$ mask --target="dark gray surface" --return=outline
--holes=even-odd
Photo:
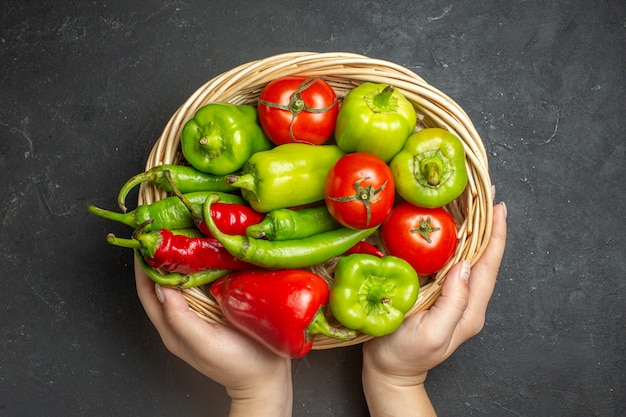
[[[0,10],[0,169],[3,185],[0,189],[0,325],[0,416],[179,416],[226,415],[229,402],[222,388],[206,379],[167,352],[136,298],[131,268],[131,251],[109,247],[103,240],[108,231],[124,233],[128,230],[86,214],[88,203],[112,209],[119,185],[143,168],[146,155],[175,109],[203,82],[241,63],[286,51],[350,51],[407,65],[461,104],[476,124],[488,151],[498,199],[508,202],[510,239],[484,330],[428,376],[428,390],[441,416],[620,416],[626,411],[624,296],[626,268],[624,196],[626,192],[624,126],[626,9],[624,1],[414,1],[208,1],[3,1]],[[294,416],[367,416],[360,384],[360,347],[313,353],[294,363]]]

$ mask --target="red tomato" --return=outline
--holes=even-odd
[[[402,202],[396,206],[381,227],[381,237],[390,255],[398,256],[411,264],[419,275],[428,275],[433,274],[440,270],[453,255],[457,245],[456,225],[452,216],[442,208],[421,208],[407,202]]]
[[[394,203],[395,193],[395,186],[392,172],[386,163],[375,155],[362,152],[355,152],[346,155],[337,161],[327,175],[324,189],[325,201],[329,211],[338,222],[344,226],[356,229],[362,229],[374,227],[380,225],[390,213]]]
[[[296,142],[303,142],[315,145],[320,145],[324,143],[333,135],[338,111],[338,102],[336,94],[330,85],[321,78],[310,78],[295,76],[287,76],[271,81],[261,92],[258,103],[259,122],[269,139],[277,145]]]

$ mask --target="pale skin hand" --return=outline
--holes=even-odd
[[[223,385],[231,399],[230,417],[288,417],[292,415],[293,397],[290,360],[280,357],[241,333],[225,325],[209,323],[203,320],[194,312],[189,309],[189,305],[178,290],[154,285],[135,260],[135,271],[137,291],[141,302],[148,316],[158,331],[165,345],[170,351],[209,378]]]
[[[363,387],[371,417],[437,416],[423,385],[428,371],[447,359],[461,344],[481,331],[484,325],[487,306],[493,292],[505,246],[507,229],[506,220],[506,206],[502,203],[495,206],[492,236],[486,252],[470,271],[467,263],[459,263],[449,271],[443,286],[441,295],[430,309],[407,318],[398,330],[390,335],[372,340],[363,345]]]

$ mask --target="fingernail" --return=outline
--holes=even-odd
[[[158,283],[155,283],[155,292],[158,299],[161,303],[164,303],[165,299],[164,294],[161,287]]]
[[[459,276],[461,280],[466,281],[468,281],[470,276],[471,268],[470,262],[468,260],[464,260],[461,264],[461,268]]]
[[[502,205],[505,218],[506,218],[508,213],[507,211],[507,207],[505,202],[500,202],[501,206]]]
[[[496,192],[496,186],[494,185],[493,184],[491,188],[492,196],[492,201],[495,200]]]

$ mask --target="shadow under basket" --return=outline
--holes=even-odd
[[[429,308],[441,293],[441,286],[449,269],[461,260],[469,260],[473,266],[486,248],[491,233],[492,219],[492,195],[487,156],[482,141],[470,119],[458,104],[410,70],[397,64],[356,54],[339,52],[335,53],[294,52],[277,55],[254,61],[236,67],[210,80],[193,93],[172,116],[152,149],[147,161],[146,170],[158,165],[180,163],[183,159],[180,149],[180,138],[182,129],[186,121],[192,118],[199,108],[210,102],[221,102],[256,105],[258,97],[265,85],[276,78],[292,75],[321,77],[333,87],[340,102],[351,89],[364,81],[391,85],[403,93],[416,109],[418,129],[429,127],[441,127],[457,135],[464,143],[469,182],[463,194],[453,202],[445,207],[454,217],[458,230],[458,245],[452,258],[435,276],[421,277],[421,287],[418,299],[407,315],[412,315]],[[228,324],[220,309],[205,287],[181,290],[190,306],[200,317],[209,322]],[[367,335],[359,334],[354,340],[343,341],[320,335],[315,336],[313,349],[326,349],[358,344],[373,338]],[[137,204],[149,204],[165,197],[165,193],[151,185],[141,184]],[[310,268],[328,281],[332,280],[333,261],[324,264]],[[341,327],[331,316],[331,324]],[[371,239],[377,239],[377,233]]]

